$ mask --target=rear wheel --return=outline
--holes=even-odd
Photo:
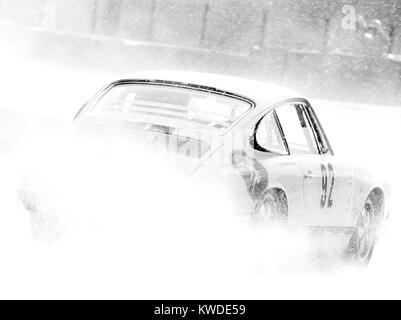
[[[287,200],[284,192],[274,189],[267,191],[264,197],[257,203],[255,212],[253,218],[256,224],[261,225],[270,226],[274,225],[285,226],[287,222],[288,218],[288,209]]]

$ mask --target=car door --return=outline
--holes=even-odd
[[[305,104],[305,109],[307,113],[317,141],[322,158],[322,192],[323,190],[322,204],[325,208],[325,216],[324,223],[326,227],[343,227],[352,226],[354,220],[352,211],[354,195],[354,175],[352,165],[345,160],[334,155],[333,151],[315,112],[309,104]]]
[[[251,151],[253,162],[258,169],[258,174],[259,180],[264,180],[266,183],[259,184],[261,191],[275,188],[283,190],[286,195],[289,213],[288,222],[289,225],[296,225],[302,211],[303,201],[303,185],[302,170],[299,165],[298,161],[289,155],[288,148],[284,139],[282,131],[279,125],[277,116],[274,110],[256,120],[251,138],[248,142]],[[259,190],[252,190],[257,193]]]
[[[312,128],[308,116],[304,103],[300,101],[288,103],[281,105],[276,108],[276,113],[286,141],[288,146],[289,152],[294,161],[298,162],[301,168],[301,178],[303,181],[303,198],[302,213],[299,215],[297,224],[308,227],[321,226],[325,224],[325,213],[327,198],[327,193],[323,191],[327,189],[328,177],[326,179],[325,170],[323,164],[324,163]]]

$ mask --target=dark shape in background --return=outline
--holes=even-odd
[[[61,63],[76,68],[105,73],[119,74],[141,69],[169,68],[217,72],[277,82],[304,92],[315,97],[377,103],[398,104],[401,93],[401,6],[398,0],[273,0],[269,1],[257,0],[103,0],[0,0],[0,40],[14,44],[23,55],[46,61]],[[358,20],[354,30],[344,29],[342,25],[344,5],[354,5]]]

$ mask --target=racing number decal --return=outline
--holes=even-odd
[[[328,177],[327,170],[326,166],[322,164],[321,166],[322,176],[322,189],[321,202],[320,207],[321,205],[321,209],[325,208],[327,200],[328,181]]]
[[[322,164],[321,166],[322,176],[322,187],[321,204],[321,208],[324,209],[327,205],[327,208],[332,208],[334,204],[333,195],[334,188],[335,182],[334,167],[330,164],[326,165]],[[329,188],[329,182],[330,184],[330,191]]]
[[[333,167],[329,162],[328,166],[328,170],[331,177],[331,186],[329,195],[328,200],[328,208],[332,208],[334,203],[334,201],[332,197],[333,195],[334,186],[335,182],[334,169]]]

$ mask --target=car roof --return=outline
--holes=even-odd
[[[256,103],[256,109],[263,109],[289,99],[298,98],[302,98],[302,95],[297,92],[287,88],[266,82],[231,76],[223,75],[212,73],[193,72],[169,70],[152,70],[150,71],[142,71],[129,74],[121,78],[121,80],[156,80],[176,82],[208,87],[238,95],[251,100]]]

